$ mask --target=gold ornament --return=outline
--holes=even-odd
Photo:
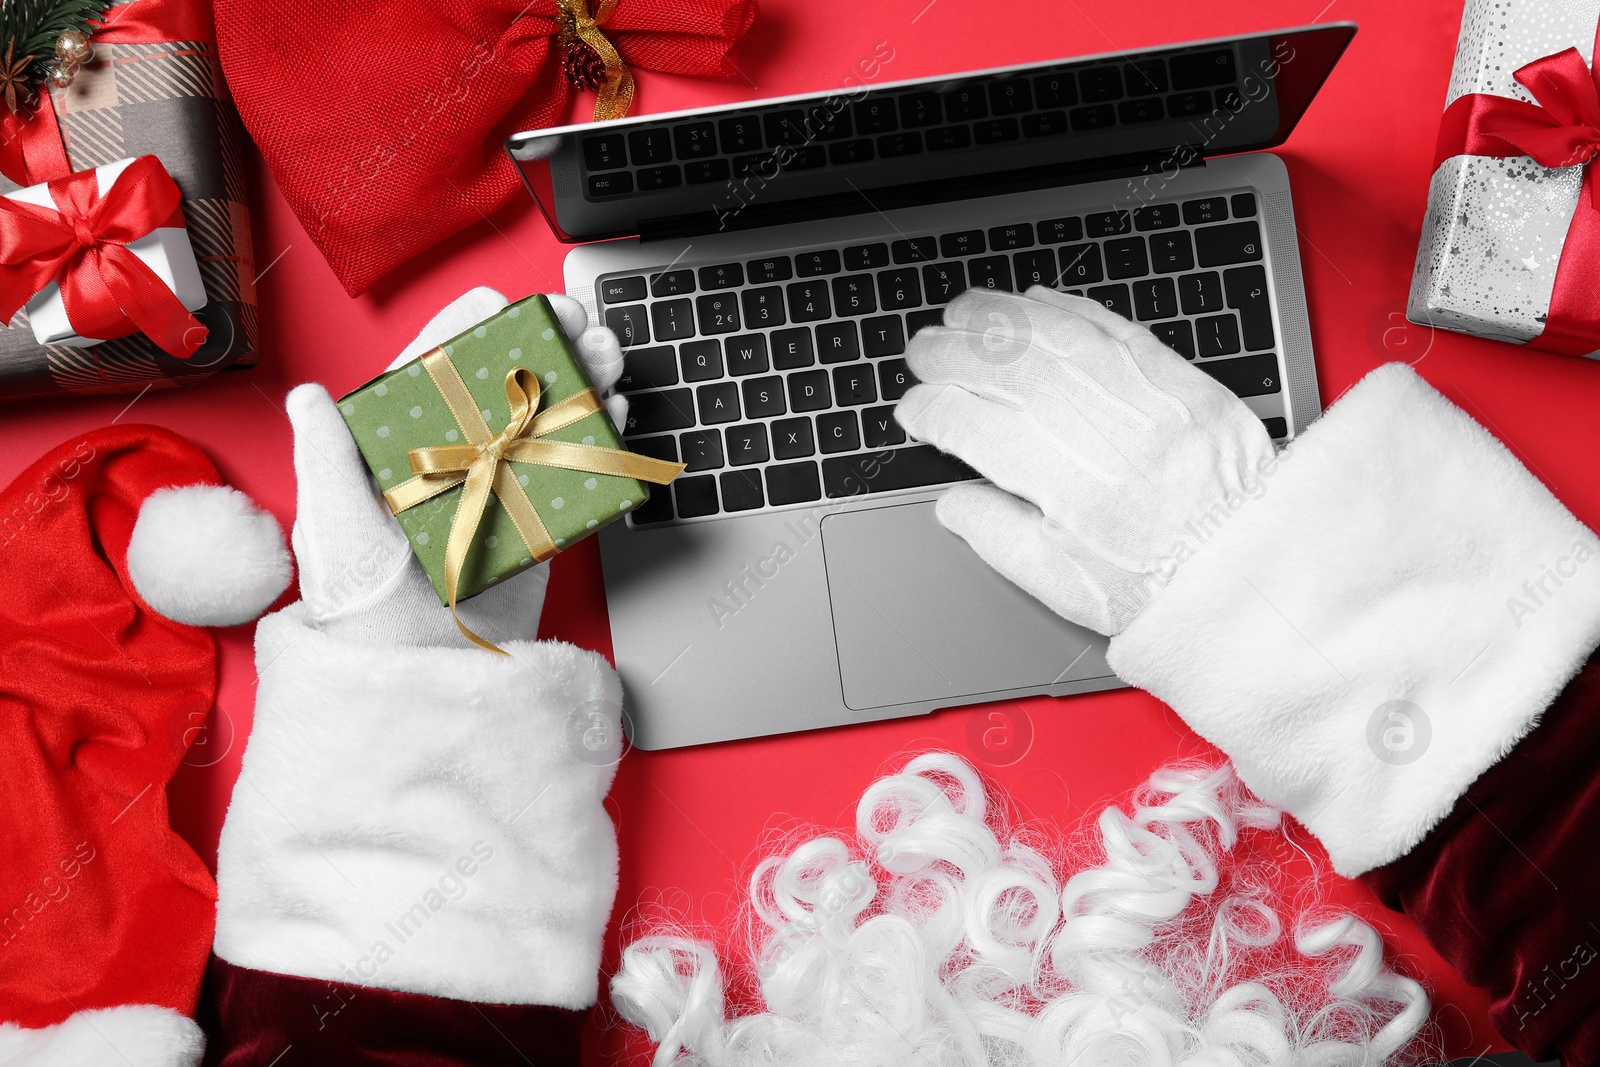
[[[55,53],[62,64],[83,64],[92,59],[94,52],[86,34],[76,30],[63,31],[55,43]]]
[[[8,109],[15,114],[19,114],[31,95],[31,90],[28,83],[28,69],[34,58],[31,54],[17,59],[13,59],[15,39],[7,43],[4,59],[0,64],[0,93]]]
[[[45,69],[45,77],[50,86],[55,88],[64,89],[70,86],[79,70],[79,64],[75,62],[50,62]]]

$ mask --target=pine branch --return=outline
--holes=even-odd
[[[0,54],[11,44],[14,60],[32,56],[27,78],[32,84],[44,80],[46,65],[55,60],[55,42],[65,31],[76,30],[89,37],[92,20],[98,21],[103,15],[106,4],[100,0],[0,0]]]

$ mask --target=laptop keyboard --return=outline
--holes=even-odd
[[[915,382],[903,355],[908,337],[942,321],[943,306],[970,286],[1022,292],[1036,283],[1087,297],[1138,323],[1242,397],[1282,393],[1256,196],[1245,192],[1140,207],[802,251],[756,259],[603,276],[596,284],[605,322],[620,338],[626,355],[618,389],[631,397],[625,439],[634,452],[687,464],[670,492],[658,491],[628,518],[635,525],[694,519],[956,482],[979,477],[970,467],[928,445],[910,444],[893,417],[893,406]],[[1263,418],[1272,438],[1287,436],[1285,418]]]

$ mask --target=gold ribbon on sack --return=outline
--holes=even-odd
[[[546,440],[545,436],[606,408],[592,387],[539,411],[541,389],[536,374],[521,366],[507,373],[504,386],[511,413],[507,426],[497,436],[492,431],[458,371],[441,347],[422,355],[421,361],[469,444],[418,448],[408,451],[414,476],[383,494],[393,513],[399,514],[457,486],[464,486],[452,522],[445,555],[445,581],[449,607],[461,634],[478,647],[505,655],[504,651],[467,628],[457,616],[457,592],[461,573],[492,492],[510,517],[531,557],[539,563],[557,554],[557,547],[509,462],[514,461],[548,467],[623,477],[660,485],[668,484],[684,469],[683,465],[601,446]]]
[[[589,0],[557,0],[561,22],[558,42],[564,54],[570,49],[574,40],[582,41],[599,57],[604,66],[605,80],[599,87],[593,118],[596,122],[625,117],[631,108],[635,91],[634,78],[614,46],[600,29],[616,10],[619,0],[599,0],[591,14]]]

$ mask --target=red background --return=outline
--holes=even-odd
[[[890,80],[1336,19],[1356,20],[1362,31],[1282,154],[1292,176],[1322,395],[1327,404],[1379,363],[1402,358],[1505,441],[1585,523],[1600,526],[1600,480],[1591,476],[1591,414],[1600,404],[1600,366],[1407,325],[1402,316],[1424,204],[1430,160],[1461,10],[1459,0],[1312,0],[1274,3],[1177,0],[1015,0],[999,7],[930,0],[765,0],[754,37],[734,56],[744,75],[725,81],[699,81],[642,73],[638,101],[648,112],[840,86],[885,43],[894,53],[876,80]],[[800,822],[847,828],[862,787],[913,751],[942,746],[973,757],[1027,817],[1071,829],[1107,802],[1120,800],[1154,768],[1179,756],[1212,755],[1167,708],[1140,692],[1123,691],[1061,700],[1037,699],[868,726],[624,758],[609,804],[621,832],[622,880],[605,966],[614,970],[619,925],[662,903],[693,924],[717,925],[733,919],[757,849],[773,828]],[[187,434],[215,458],[227,476],[290,525],[294,507],[290,437],[281,398],[296,383],[319,379],[337,396],[379,370],[438,308],[473,284],[491,284],[511,296],[560,289],[563,250],[523,197],[403,269],[361,299],[347,298],[258,163],[254,166],[255,248],[265,335],[262,366],[189,392],[37,404],[8,408],[0,425],[0,476],[9,478],[49,445],[114,419],[156,423]],[[219,707],[171,789],[174,822],[210,863],[251,718],[254,682],[248,627],[223,633]],[[1464,986],[1399,917],[1382,910],[1361,888],[1334,880],[1321,894],[1355,908],[1389,935],[1402,965],[1424,978],[1435,998],[1443,1053],[1461,1056],[1503,1046],[1484,1020],[1484,997]],[[587,543],[555,561],[545,632],[609,652],[596,553]],[[610,1060],[628,1038],[612,1019],[595,1025],[592,1050]]]

